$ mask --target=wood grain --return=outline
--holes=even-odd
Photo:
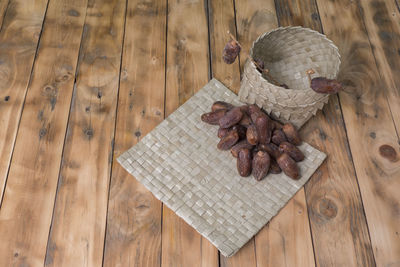
[[[66,3],[60,0],[54,0],[49,3],[46,19],[31,82],[27,94],[16,142],[3,202],[0,212],[0,235],[5,242],[0,242],[0,256],[3,266],[36,266],[43,265],[51,220],[64,140],[65,136],[75,74],[76,65],[83,26],[87,1],[70,1]]]
[[[0,122],[0,206],[2,198],[9,168],[11,158],[27,88],[30,78],[36,51],[47,5],[47,0],[32,2],[14,0],[8,6],[7,13],[5,14],[0,35]],[[4,5],[6,1],[2,1],[2,5]]]
[[[108,1],[100,0],[94,0],[88,5],[81,45],[74,95],[72,101],[71,108],[55,205],[45,264],[47,266],[98,266],[102,265],[108,196],[108,190],[112,159],[116,109],[118,92],[119,76],[125,15],[125,0]]]
[[[340,94],[340,99],[354,163],[370,232],[372,245],[377,265],[382,266],[394,266],[400,264],[400,244],[399,240],[400,224],[399,208],[400,204],[400,196],[397,191],[400,186],[400,161],[398,157],[399,145],[389,106],[385,94],[387,85],[380,77],[365,28],[363,21],[363,16],[356,2],[344,1],[327,2],[323,1],[318,1],[323,26],[327,34],[334,42],[338,43],[343,60],[340,77],[346,84],[346,91]],[[341,14],[341,20],[335,20],[335,14]]]
[[[165,113],[166,117],[188,99],[208,82],[209,74],[208,32],[207,17],[207,1],[193,1],[187,0],[183,1],[173,0],[168,0],[168,7],[167,57]],[[218,266],[218,251],[208,240],[204,238],[169,209],[164,205],[163,210],[162,239],[162,266]]]
[[[166,1],[155,1],[151,2],[140,0],[128,1],[126,17],[125,33],[116,126],[114,157],[113,161],[108,210],[104,262],[104,266],[161,266],[161,203],[141,184],[124,170],[116,160],[119,155],[131,147],[163,120],[164,114],[166,22],[167,10]]]
[[[285,266],[276,264],[288,264],[288,266],[314,266],[314,260],[310,229],[306,209],[306,203],[304,195],[304,189],[301,189],[299,193],[295,195],[270,223],[261,230],[255,237],[255,246],[257,266]],[[238,32],[238,38],[247,53],[250,49],[253,41],[261,34],[277,27],[278,23],[276,15],[275,6],[273,1],[262,2],[254,0],[252,1],[236,1],[236,13]],[[248,54],[241,53],[241,64],[247,59]]]
[[[366,0],[364,1],[360,1],[359,4],[363,11],[363,19],[372,48],[380,75],[385,82],[386,95],[393,120],[399,136],[400,128],[400,44],[400,14],[394,1]]]
[[[9,2],[9,0],[1,0],[0,3],[0,31],[2,28],[3,23],[4,19],[4,16],[6,12]]]
[[[351,156],[349,152],[343,120],[337,96],[332,96],[327,106],[305,125],[301,131],[303,139],[310,144],[327,153],[328,157],[325,164],[321,166],[305,186],[310,222],[312,230],[315,258],[318,266],[373,266],[374,262],[364,213]],[[301,8],[299,1],[278,1],[276,5],[289,12],[281,13],[279,17],[282,26],[293,25],[298,21],[303,26],[322,32],[319,15],[316,17],[312,15],[317,13],[316,3],[312,1],[301,2]],[[303,19],[292,20],[290,17]],[[337,40],[336,45],[342,41]],[[292,14],[289,18],[286,14]]]

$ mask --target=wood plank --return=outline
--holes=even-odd
[[[15,0],[10,3],[8,7],[8,11],[5,15],[0,34],[0,115],[0,206],[6,181],[13,149],[20,119],[24,100],[32,69],[44,17],[47,5],[47,0],[26,3],[28,2],[21,0]]]
[[[271,222],[258,233],[255,238],[255,245],[257,266],[280,266],[284,264],[291,264],[294,266],[314,266],[314,261],[313,250],[304,194],[304,189],[300,189],[302,190],[291,199],[288,203]],[[238,38],[244,49],[241,55],[241,63],[244,63],[253,41],[261,34],[278,26],[274,2],[270,1],[260,3],[260,1],[252,0],[254,1],[236,1],[236,12],[238,32]],[[264,7],[260,10],[260,6]]]
[[[357,2],[341,1],[331,2],[317,1],[321,14],[322,24],[328,36],[339,45],[343,61],[340,78],[346,81],[346,91],[340,94],[340,99],[354,163],[370,232],[371,241],[377,265],[381,266],[400,265],[400,244],[399,240],[400,224],[399,210],[400,202],[400,196],[397,191],[400,186],[400,167],[398,138],[385,94],[387,85],[380,77],[365,28],[363,21],[364,13],[360,13],[360,8]],[[336,14],[340,14],[340,20],[335,19]]]
[[[54,0],[49,3],[46,19],[32,78],[27,95],[16,141],[15,148],[0,214],[0,235],[5,242],[0,242],[0,258],[4,266],[36,266],[43,265],[51,220],[64,140],[65,136],[75,74],[76,65],[86,9],[86,1],[71,0],[67,3],[61,0]]]
[[[167,64],[165,115],[167,116],[193,95],[196,91],[200,89],[208,82],[209,74],[208,36],[207,13],[207,0],[195,1],[187,0],[183,1],[173,0],[168,0]],[[218,251],[209,241],[204,238],[169,209],[164,205],[163,210],[162,239],[162,266],[218,266]]]
[[[45,264],[47,266],[102,266],[104,239],[105,233],[109,183],[111,167],[118,89],[125,15],[126,0],[105,1],[101,0],[94,0],[88,5],[81,45],[76,82],[69,120],[55,205]]]
[[[368,230],[353,165],[351,156],[348,150],[348,144],[342,116],[337,96],[332,96],[329,102],[317,116],[313,118],[303,127],[302,132],[303,139],[321,150],[326,152],[328,156],[326,162],[314,175],[305,187],[313,239],[315,258],[318,266],[354,266],[371,266],[375,265],[368,234]],[[322,28],[319,22],[320,18],[312,15],[318,12],[315,2],[311,1],[303,3],[301,8],[298,1],[282,1],[277,2],[277,6],[282,6],[281,10],[288,10],[288,12],[282,13],[278,16],[283,26],[292,25],[300,21],[302,25],[313,29],[322,32]],[[291,17],[296,18],[302,17],[303,19],[292,20]]]
[[[115,159],[136,143],[163,120],[164,114],[165,80],[165,59],[167,2],[163,0],[150,2],[141,0],[128,1],[126,19],[124,43],[116,126],[114,153],[108,210],[104,262],[104,266],[161,266],[161,203],[147,189],[124,170]]]
[[[372,52],[374,53],[375,59],[378,65],[378,69],[381,76],[385,82],[386,95],[394,123],[399,135],[400,129],[400,47],[400,14],[394,1],[376,1],[364,0],[359,2],[360,6],[363,10],[363,21],[365,25],[369,39],[373,48]]]

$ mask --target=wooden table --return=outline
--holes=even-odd
[[[400,266],[400,167],[399,152],[400,108],[400,14],[397,0],[313,0],[307,1],[285,0],[157,0],[150,1],[128,0],[0,0],[0,266],[217,266]],[[237,93],[240,85],[240,72],[252,42],[260,34],[277,26],[301,25],[324,33],[339,46],[342,57],[341,79],[346,85],[345,91],[331,97],[329,104],[303,127],[301,132],[304,140],[328,154],[328,158],[307,184],[285,207],[282,211],[233,257],[225,259],[213,246],[156,199],[140,184],[126,173],[115,159],[135,143],[214,77]],[[243,48],[239,61],[227,66],[221,59],[222,49],[228,39],[227,30],[236,35]]]

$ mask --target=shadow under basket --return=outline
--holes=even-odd
[[[314,92],[310,87],[310,82],[306,71],[312,69],[316,72],[311,77],[325,77],[331,79],[335,79],[339,71],[340,63],[340,55],[335,44],[324,35],[307,28],[297,27],[281,27],[262,35],[254,42],[250,51],[250,58],[262,60],[264,64],[264,68],[269,70],[269,76],[281,84],[285,84],[290,88],[288,89],[275,85],[268,76],[260,72],[252,60],[248,59],[245,64],[239,94],[240,101],[250,104],[256,104],[267,112],[275,119],[283,123],[290,122],[299,128],[329,101],[329,94],[322,94]]]

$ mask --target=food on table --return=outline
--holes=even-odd
[[[330,94],[334,94],[337,93],[342,90],[343,86],[342,85],[339,81],[332,79],[328,79],[324,77],[316,77],[311,80],[311,89],[318,93]]]
[[[222,57],[225,63],[230,64],[232,64],[238,56],[241,50],[241,47],[238,41],[235,39],[233,35],[231,35],[228,31],[228,35],[229,34],[231,39],[225,46],[223,50],[223,55]]]
[[[283,171],[288,176],[294,179],[299,179],[299,169],[296,162],[302,161],[305,155],[296,147],[302,143],[299,134],[294,126],[289,123],[283,125],[272,119],[256,105],[245,105],[238,107],[233,106],[232,104],[221,101],[217,101],[211,107],[212,111],[201,116],[201,120],[212,125],[219,125],[218,136],[220,139],[217,148],[221,150],[230,150],[232,155],[237,158],[237,168],[240,175],[246,177],[252,174],[256,180],[261,180],[266,177],[268,173],[276,174]]]

